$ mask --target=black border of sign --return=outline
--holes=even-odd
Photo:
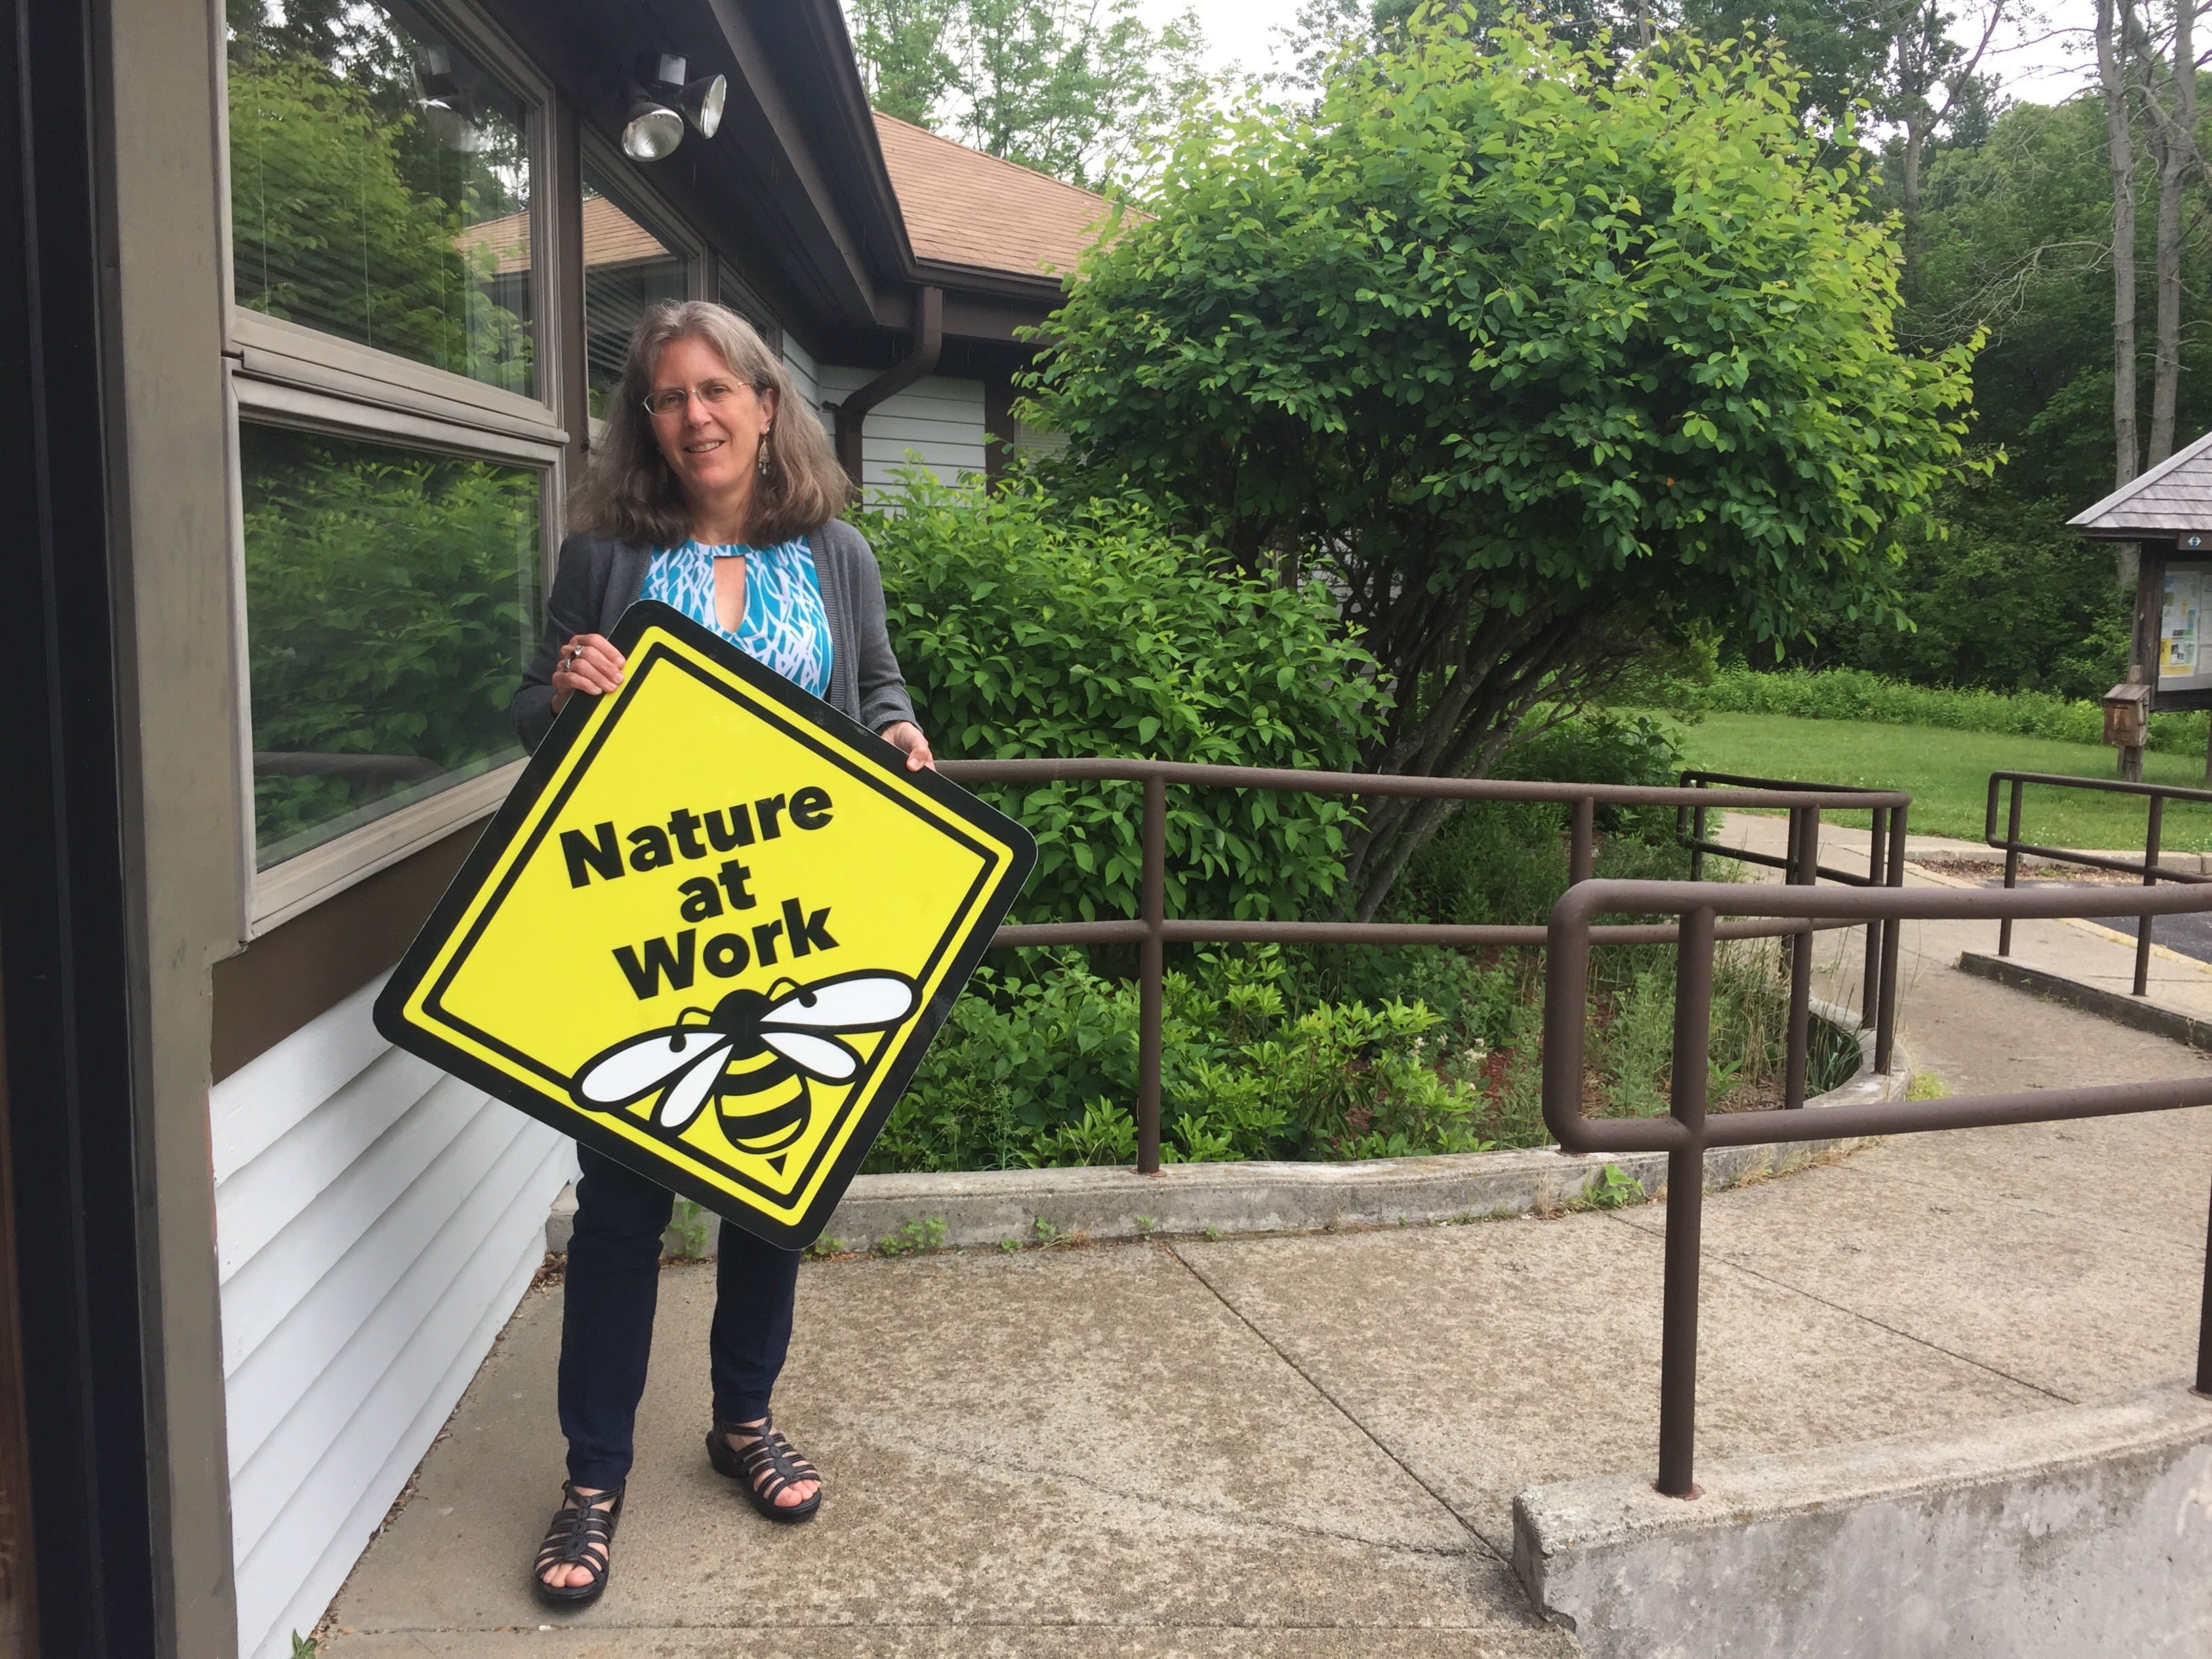
[[[611,641],[629,658],[648,628],[659,628],[805,724],[811,724],[868,757],[942,808],[1005,843],[1012,853],[1006,877],[985,896],[939,993],[930,1000],[817,1191],[815,1201],[796,1223],[779,1224],[597,1122],[571,1103],[552,1103],[544,1093],[405,1018],[404,1008],[545,793],[597,705],[572,697],[492,818],[375,1000],[374,1024],[387,1040],[781,1248],[801,1249],[818,1237],[886,1119],[1035,866],[1036,846],[1026,829],[933,771],[906,772],[904,754],[830,704],[805,692],[671,606],[641,600],[623,611]]]

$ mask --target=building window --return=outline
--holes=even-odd
[[[582,231],[589,413],[594,421],[605,419],[605,401],[619,383],[630,337],[645,312],[654,304],[690,296],[688,262],[617,203],[603,187],[598,176],[587,167],[583,176]]]
[[[530,112],[426,16],[402,0],[349,0],[343,6],[290,7],[278,0],[229,0],[228,82],[234,294],[238,305],[524,395],[535,395]]]
[[[263,870],[522,755],[507,710],[538,629],[543,474],[538,470],[243,422],[240,428],[257,867]]]

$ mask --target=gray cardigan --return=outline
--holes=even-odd
[[[808,535],[832,640],[832,667],[827,701],[872,732],[915,717],[900,669],[889,643],[879,568],[866,538],[843,520],[832,520]],[[597,534],[577,534],[564,540],[546,608],[544,637],[511,703],[510,714],[526,745],[534,750],[553,723],[551,676],[560,651],[571,636],[592,632],[611,636],[620,616],[642,592],[650,562],[650,550]]]

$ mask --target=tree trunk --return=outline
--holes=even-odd
[[[1928,128],[1917,119],[1908,119],[1905,129],[1902,173],[1902,234],[1904,258],[1903,295],[1908,307],[1919,303],[1921,284],[1921,167],[1923,152],[1929,134]]]
[[[2170,104],[2161,107],[2154,97],[2150,100],[2154,146],[2158,162],[2160,195],[2156,228],[2155,273],[2156,289],[2154,383],[2147,465],[2154,466],[2172,453],[2179,366],[2182,285],[2182,210],[2185,192],[2196,163],[2193,24],[2197,0],[2177,0],[2169,79]]]
[[[1895,84],[1899,92],[1898,111],[1904,131],[1900,184],[1903,258],[1902,292],[1907,306],[1917,303],[1920,283],[1920,172],[1925,141],[1931,126],[1929,95],[1933,83],[1927,60],[1929,46],[1923,5],[1907,5],[1899,14],[1893,39]]]
[[[2114,298],[2112,331],[2114,381],[2115,487],[2130,483],[2139,471],[2140,448],[2136,426],[2135,250],[2136,245],[2135,153],[2124,70],[2124,44],[2115,36],[2116,0],[2098,0],[2095,31],[2100,91],[2106,112],[2109,166],[2112,191],[2112,259]]]

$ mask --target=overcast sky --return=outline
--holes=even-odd
[[[1985,64],[1999,76],[2008,94],[2022,101],[2055,103],[2094,82],[2094,56],[2087,33],[2094,12],[2094,0],[2042,0],[2037,18],[2018,0],[2008,0],[2008,10],[2022,19],[2002,28]],[[1298,0],[1139,0],[1140,11],[1156,26],[1190,6],[1200,15],[1216,68],[1233,63],[1248,73],[1267,69],[1278,40],[1273,31],[1290,25],[1298,8]],[[1990,0],[1966,0],[1957,32],[1963,34],[1968,19],[1982,14]]]

